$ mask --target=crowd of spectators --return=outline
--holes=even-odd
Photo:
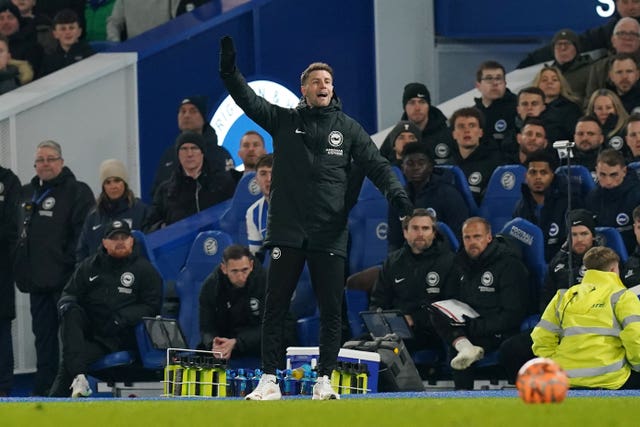
[[[530,311],[531,300],[520,285],[529,280],[523,257],[503,237],[496,238],[487,218],[473,217],[457,187],[445,180],[439,166],[458,166],[477,206],[482,204],[492,172],[501,165],[522,164],[527,170],[521,199],[514,207],[513,216],[525,218],[542,229],[549,272],[534,311],[543,312],[558,290],[580,283],[586,272],[581,259],[595,245],[595,226],[615,227],[631,257],[623,280],[631,288],[638,256],[640,190],[636,173],[628,166],[640,158],[640,21],[640,1],[616,1],[617,13],[608,25],[580,36],[569,29],[560,29],[547,47],[531,53],[521,66],[547,61],[527,87],[515,93],[509,91],[505,67],[490,59],[478,65],[475,84],[481,95],[447,118],[431,101],[429,89],[421,82],[408,82],[400,95],[403,113],[380,147],[380,154],[401,171],[406,181],[405,191],[416,210],[403,220],[393,207],[388,210],[388,257],[371,287],[371,308],[401,309],[417,333],[413,346],[434,347],[436,342],[447,342],[457,388],[473,388],[473,366],[485,353],[499,348],[510,379],[517,361],[532,355],[530,331],[519,333],[520,323]],[[259,343],[256,321],[262,308],[253,310],[247,320],[247,301],[236,299],[243,287],[258,302],[264,298],[262,263],[271,189],[272,154],[268,154],[261,134],[248,129],[239,144],[243,170],[237,172],[230,153],[218,144],[216,133],[207,122],[207,99],[201,96],[188,96],[178,104],[178,136],[168,145],[156,172],[152,206],[147,206],[130,190],[128,172],[121,160],[107,159],[100,166],[101,194],[97,197],[65,167],[60,144],[46,140],[36,147],[34,179],[20,190],[15,174],[0,168],[1,251],[11,247],[13,272],[2,277],[0,295],[13,295],[13,281],[30,296],[38,369],[33,394],[64,395],[71,379],[74,396],[86,396],[86,385],[74,381],[86,372],[86,359],[79,362],[72,346],[59,351],[58,326],[67,335],[87,333],[70,327],[70,319],[87,320],[78,306],[80,290],[99,276],[95,266],[119,265],[121,259],[139,263],[130,230],[153,232],[232,197],[237,182],[248,172],[254,172],[263,196],[245,213],[249,240],[225,253],[224,261],[207,280],[202,299],[216,316],[201,318],[204,346],[235,354],[256,353]],[[116,0],[37,3],[29,0],[0,0],[0,94],[56,71],[94,54],[87,40],[119,41],[135,36],[205,2],[172,0],[147,2]],[[567,188],[566,178],[555,170],[568,161],[551,146],[558,140],[575,141],[571,163],[586,167],[596,186],[588,195]],[[475,306],[481,317],[454,324],[427,307],[432,301],[444,297],[458,298]],[[7,322],[0,324],[0,368],[13,364]],[[449,226],[463,246],[455,255],[438,232],[437,220]],[[122,318],[108,318],[111,329],[97,333],[113,338],[122,332]],[[0,370],[0,394],[9,394],[11,374]],[[398,291],[398,277],[411,273],[411,287]],[[153,301],[143,302],[147,314],[156,314],[157,296],[152,290]],[[587,50],[607,48],[607,55],[593,61]],[[3,321],[16,315],[14,307],[6,305],[0,312]],[[215,300],[222,292],[230,301],[226,306]],[[118,241],[127,242],[124,254],[118,254]],[[569,212],[568,193],[572,193],[573,211]],[[215,324],[217,318],[225,320],[224,328]],[[104,354],[104,338],[99,351],[91,354]]]

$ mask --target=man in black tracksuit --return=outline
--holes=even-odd
[[[585,207],[596,215],[596,222],[598,226],[609,227],[614,227],[620,232],[628,253],[634,252],[636,241],[633,231],[632,211],[640,204],[640,195],[638,178],[632,173],[627,173],[627,167],[622,153],[613,149],[605,149],[598,156],[596,166],[596,173],[598,180],[598,184],[586,197]]]
[[[540,227],[543,233],[545,244],[545,261],[549,262],[558,251],[564,242],[567,231],[566,224],[566,213],[568,204],[567,187],[566,177],[554,174],[557,162],[553,156],[545,150],[539,150],[528,155],[525,164],[527,168],[526,181],[521,187],[522,197],[517,203],[513,213],[513,217],[521,217]],[[572,191],[572,208],[580,208],[584,205],[578,191]]]
[[[155,194],[151,212],[145,221],[144,229],[147,233],[190,216],[232,197],[235,189],[235,182],[228,172],[212,169],[206,158],[205,141],[200,134],[188,131],[181,134],[177,139],[174,149],[178,154],[179,161],[176,166],[171,178],[160,185]]]
[[[583,264],[583,255],[595,245],[595,220],[592,213],[584,209],[574,209],[567,215],[571,233],[571,263],[569,263],[568,238],[562,247],[548,264],[548,270],[538,303],[539,313],[543,313],[548,304],[560,289],[567,289],[581,282],[586,270]],[[531,348],[533,343],[530,335],[533,328],[522,331],[504,340],[499,350],[499,361],[504,368],[508,379],[511,383],[515,383],[518,371],[525,362],[535,357]]]
[[[420,141],[428,147],[430,156],[436,164],[451,164],[451,159],[453,142],[448,129],[446,117],[441,110],[431,104],[430,93],[423,83],[409,83],[404,88],[402,101],[403,107],[402,121],[412,121],[421,131]],[[394,157],[394,134],[393,129],[386,137],[380,147],[380,151],[383,156],[391,161]]]
[[[234,244],[224,249],[222,263],[206,279],[202,286],[199,299],[199,321],[202,347],[206,349],[221,352],[221,358],[260,357],[261,345],[261,323],[264,311],[266,280],[266,274],[259,261],[253,257],[246,247]],[[286,347],[295,343],[295,324],[291,316],[286,323],[286,344],[282,349],[282,361],[284,357]]]
[[[494,170],[502,164],[502,156],[493,144],[480,141],[483,135],[483,115],[476,107],[460,108],[454,112],[450,120],[453,138],[456,142],[456,149],[452,152],[453,163],[461,169],[465,175],[476,204],[480,206],[484,194]]]
[[[24,217],[15,254],[14,273],[18,289],[30,294],[30,306],[37,358],[37,369],[32,394],[46,396],[53,381],[58,367],[58,316],[56,304],[62,290],[74,270],[75,264],[75,249],[87,214],[96,203],[91,190],[85,183],[77,181],[74,175],[64,164],[60,145],[53,141],[44,141],[38,145],[35,158],[36,176],[22,190],[23,203],[22,213]]]
[[[154,316],[159,313],[162,295],[162,280],[159,274],[146,258],[140,256],[127,221],[115,220],[106,226],[101,248],[98,253],[82,261],[66,285],[58,302],[58,311],[61,319],[60,334],[62,349],[62,358],[50,397],[85,397],[91,394],[86,378],[89,365],[107,353],[125,350],[137,350],[134,328],[145,316]],[[68,392],[73,379],[73,393]]]
[[[14,363],[12,341],[11,324],[15,316],[15,293],[11,261],[11,254],[17,239],[18,229],[18,210],[21,188],[19,178],[10,170],[0,166],[0,396],[8,397],[12,386]]]
[[[620,276],[626,287],[631,288],[640,285],[640,206],[637,206],[632,212],[634,224],[633,228],[636,239],[637,245],[633,253],[630,253],[628,258],[621,270]]]
[[[309,268],[320,311],[320,352],[318,368],[318,381],[314,389],[313,399],[331,399],[340,397],[331,388],[329,377],[336,364],[340,345],[341,313],[347,241],[347,210],[345,206],[348,176],[352,159],[387,197],[403,217],[414,209],[388,162],[382,157],[369,136],[359,124],[341,111],[341,104],[333,92],[333,70],[325,63],[312,63],[301,76],[301,91],[304,96],[296,109],[278,107],[256,95],[235,66],[235,50],[231,37],[221,39],[220,73],[226,88],[234,100],[248,116],[273,136],[274,160],[265,246],[271,248],[271,261],[269,270],[262,342],[263,342],[262,361],[265,374],[260,384],[248,399],[278,399],[280,393],[275,386],[275,371],[278,364],[278,350],[282,344],[281,326],[288,312],[288,307],[299,276],[306,260]]]
[[[425,209],[415,209],[412,214],[404,218],[402,226],[406,243],[399,249],[389,254],[383,265],[373,289],[370,300],[370,309],[401,310],[414,334],[414,339],[404,342],[411,352],[426,348],[441,348],[440,340],[429,322],[427,308],[432,302],[449,298],[456,285],[458,277],[454,263],[454,254],[437,232],[435,214]]]
[[[462,223],[469,217],[469,212],[462,196],[456,188],[437,175],[433,173],[433,162],[429,155],[429,149],[418,141],[406,145],[403,151],[402,171],[407,180],[407,184],[405,188],[414,207],[431,209],[438,221],[446,223],[454,232],[459,240]],[[403,228],[398,213],[394,208],[389,207],[387,240],[389,253],[403,247]]]
[[[463,323],[456,323],[435,309],[431,309],[431,319],[438,334],[458,352],[451,362],[456,389],[472,389],[474,380],[472,364],[484,357],[484,352],[497,349],[502,341],[519,331],[520,325],[526,314],[529,291],[528,272],[515,249],[507,241],[500,238],[492,239],[490,224],[483,218],[473,217],[464,222],[462,231],[464,248],[455,259],[460,271],[457,287],[453,294],[455,298],[468,304],[479,313],[477,318],[469,318]]]

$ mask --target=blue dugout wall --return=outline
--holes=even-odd
[[[299,95],[299,75],[309,63],[317,61],[327,62],[334,68],[336,92],[342,100],[345,113],[355,117],[370,134],[376,131],[373,1],[346,2],[339,0],[325,0],[321,2],[306,0],[258,0],[237,7],[225,13],[221,9],[219,2],[215,1],[131,40],[114,47],[106,51],[134,51],[139,53],[138,77],[141,181],[142,197],[147,200],[156,168],[164,150],[175,141],[178,131],[176,118],[179,101],[186,96],[200,94],[209,96],[209,120],[215,109],[227,94],[218,75],[219,38],[227,34],[234,37],[238,54],[238,66],[248,80],[267,79],[279,83]],[[233,155],[238,149],[229,148]]]

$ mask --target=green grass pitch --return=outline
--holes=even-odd
[[[249,402],[237,400],[116,400],[0,402],[0,422],[2,426],[62,426],[104,427],[129,426],[143,427],[178,426],[196,427],[261,426],[349,426],[386,427],[409,426],[457,426],[464,427],[487,426],[504,426],[525,427],[529,426],[630,427],[640,425],[640,397],[592,398],[574,397],[559,404],[528,405],[516,398],[400,398],[378,399],[345,399],[338,401],[287,400],[272,402]]]

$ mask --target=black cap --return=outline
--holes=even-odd
[[[105,240],[110,238],[117,234],[124,234],[131,237],[131,229],[127,221],[121,220],[115,220],[108,224],[105,230],[104,236]]]
[[[575,32],[570,29],[562,29],[556,32],[552,40],[552,45],[555,45],[558,41],[563,40],[569,41],[575,46],[577,51],[579,51],[579,40],[578,36]]]
[[[185,131],[178,136],[176,140],[176,152],[178,152],[181,146],[187,143],[192,143],[199,147],[204,154],[205,148],[205,143],[204,139],[202,135],[196,132],[190,131]]]
[[[584,209],[576,209],[569,212],[569,221],[571,227],[581,225],[587,227],[595,238],[596,233],[595,230],[596,226],[595,215],[591,211]]]
[[[10,0],[8,0],[4,1],[0,0],[0,13],[3,12],[7,11],[14,15],[18,20],[20,25],[22,24],[21,19],[21,14],[18,7]]]
[[[185,104],[193,104],[197,108],[201,115],[204,121],[206,122],[208,118],[207,115],[207,96],[195,95],[194,96],[190,96],[183,99],[180,102],[178,109]]]
[[[420,98],[425,99],[428,104],[431,104],[430,94],[427,88],[424,84],[420,83],[408,83],[404,88],[402,101],[403,109],[409,100],[413,98]]]

